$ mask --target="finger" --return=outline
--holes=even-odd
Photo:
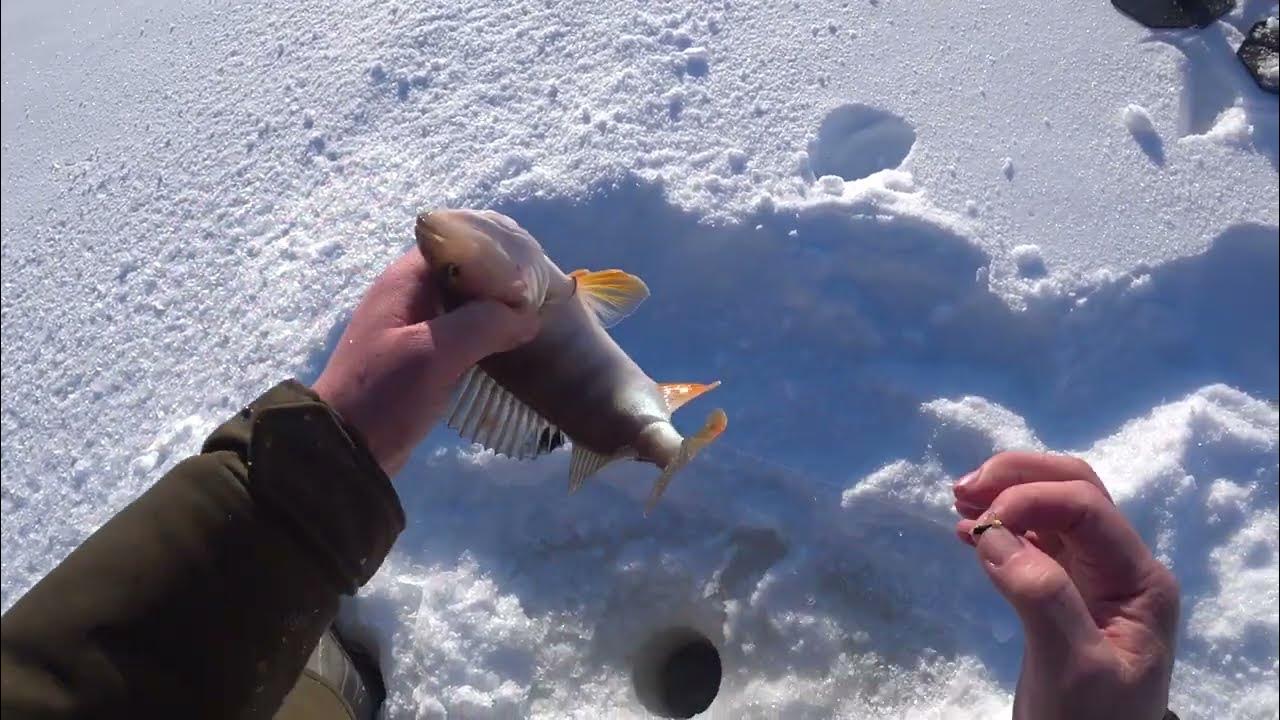
[[[1091,467],[1081,459],[1072,456],[1040,453],[1010,451],[997,454],[985,462],[977,471],[962,479],[954,488],[956,498],[970,506],[985,508],[1002,492],[1013,486],[1033,482],[1064,482],[1076,480],[1086,481],[1095,486],[1110,501],[1110,496],[1103,484]]]
[[[429,268],[421,254],[416,249],[405,253],[389,264],[370,286],[356,309],[355,314],[364,317],[363,326],[379,328],[398,328],[427,320],[436,315],[434,285],[430,280]]]
[[[1048,533],[1041,534],[1034,531],[1029,531],[1022,536],[1044,553],[1057,561],[1064,548],[1062,541],[1056,534]],[[976,547],[976,542],[972,533],[974,527],[979,523],[973,519],[965,519],[957,523],[954,532],[957,538],[971,547]]]
[[[1041,535],[1057,534],[1072,551],[1074,559],[1112,594],[1126,594],[1139,591],[1154,561],[1142,539],[1116,507],[1094,484],[1081,480],[1065,482],[1045,482],[1016,485],[1005,490],[992,502],[989,515],[999,519],[1006,527],[1019,534],[1032,530]]]
[[[1066,657],[1076,649],[1100,641],[1101,635],[1084,600],[1064,568],[1025,539],[1003,527],[990,527],[975,540],[982,566],[995,587],[1007,600],[1021,619],[1029,652],[1056,658]]]
[[[497,301],[474,301],[416,327],[426,329],[429,334],[429,343],[436,366],[451,376],[459,376],[487,356],[512,349],[532,339],[538,331],[538,317],[535,310],[516,311]]]
[[[404,326],[429,321],[441,313],[436,285],[432,281],[429,266],[424,256],[415,246],[405,253],[393,263],[384,274],[384,278],[388,283],[388,301],[391,306],[391,310]]]
[[[963,500],[958,500],[953,504],[957,512],[963,517],[970,520],[976,520],[980,515],[986,511],[988,506],[973,504]]]

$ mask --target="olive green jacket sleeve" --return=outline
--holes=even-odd
[[[336,614],[340,594],[351,594],[374,573],[404,525],[404,515],[391,484],[355,433],[306,387],[289,380],[273,388],[218,429],[206,440],[200,454],[183,461],[91,536],[13,606],[0,621],[0,712],[4,719],[32,717],[270,717],[296,679],[314,645]]]

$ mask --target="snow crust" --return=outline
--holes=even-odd
[[[5,7],[3,18],[3,374],[0,605],[7,607],[101,523],[191,451],[217,423],[282,377],[315,378],[365,285],[410,242],[412,213],[431,205],[490,205],[520,220],[564,267],[623,267],[644,277],[654,296],[614,333],[655,379],[725,382],[676,418],[693,428],[714,405],[729,411],[730,432],[677,478],[655,517],[640,516],[652,468],[612,466],[572,499],[565,496],[567,452],[524,465],[462,447],[449,432],[434,432],[396,482],[411,523],[378,576],[343,609],[342,625],[378,648],[390,689],[387,717],[644,717],[631,682],[640,646],[669,627],[692,627],[716,642],[726,669],[714,717],[987,718],[1007,713],[1020,651],[1019,626],[952,534],[949,482],[1001,448],[1081,452],[1183,586],[1183,619],[1172,706],[1185,716],[1277,717],[1277,485],[1277,107],[1238,64],[1233,51],[1256,18],[1239,9],[1205,31],[1150,33],[1102,3],[933,2],[927,10],[895,2],[484,3],[265,3],[184,7],[144,0],[107,7]]]

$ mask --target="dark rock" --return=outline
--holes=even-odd
[[[1280,68],[1280,18],[1273,16],[1254,24],[1237,52],[1238,57],[1261,88],[1272,93],[1280,94],[1277,75]]]
[[[1235,7],[1234,0],[1112,0],[1112,4],[1119,10],[1141,23],[1152,28],[1173,28],[1206,27]]]

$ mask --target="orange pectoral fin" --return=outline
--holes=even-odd
[[[570,272],[569,277],[575,281],[577,289],[583,293],[583,299],[600,320],[604,327],[611,327],[631,313],[649,296],[649,290],[642,280],[621,270],[615,269],[592,271],[581,269]]]
[[[660,383],[659,387],[669,413],[673,413],[684,405],[720,385],[720,380],[708,384],[690,383]]]

